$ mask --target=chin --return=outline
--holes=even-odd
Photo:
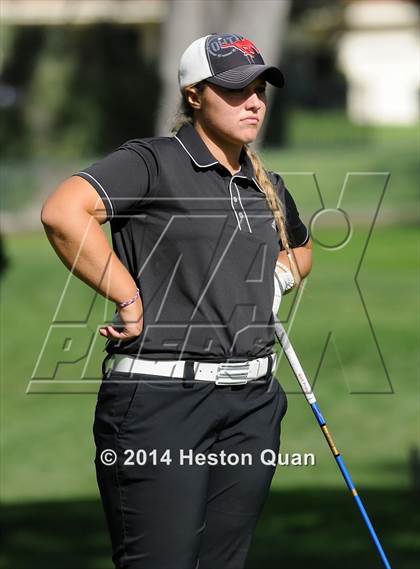
[[[260,128],[246,126],[248,127],[236,129],[226,133],[227,134],[226,138],[230,140],[232,143],[241,145],[253,143],[257,137]]]
[[[256,126],[254,127],[248,127],[242,130],[239,137],[242,143],[244,144],[248,144],[254,142],[257,137],[259,130],[260,129]]]
[[[258,132],[257,131],[252,134],[250,134],[247,136],[243,136],[241,141],[243,145],[244,144],[250,144],[254,142],[256,140]]]

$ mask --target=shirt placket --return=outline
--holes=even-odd
[[[251,234],[252,233],[247,214],[242,202],[239,189],[237,185],[234,181],[236,177],[237,178],[247,179],[247,176],[233,175],[229,181],[229,189],[231,206],[237,221],[238,226],[239,230],[242,230],[242,224],[245,219],[246,227]]]

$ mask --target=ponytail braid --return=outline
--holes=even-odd
[[[248,145],[244,145],[245,150],[252,163],[256,180],[258,184],[264,192],[268,204],[273,214],[276,224],[278,234],[283,248],[286,252],[289,261],[290,267],[292,273],[296,284],[300,284],[301,278],[300,273],[292,251],[286,229],[285,216],[284,208],[272,183],[270,180],[261,160],[257,153],[251,150]]]
[[[258,184],[264,192],[266,199],[275,219],[278,234],[284,250],[285,250],[288,256],[290,253],[290,246],[287,234],[285,220],[285,215],[282,204],[274,187],[270,180],[259,156],[246,145],[245,146],[245,150],[252,163],[256,180]]]

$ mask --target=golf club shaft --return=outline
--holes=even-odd
[[[347,486],[352,494],[365,523],[374,542],[385,568],[392,569],[371,522],[363,504],[357,492],[349,473],[329,431],[324,418],[319,408],[311,387],[301,366],[296,354],[282,325],[275,314],[273,313],[275,324],[275,332],[294,373],[307,400],[310,405],[320,427],[335,459],[345,481]]]

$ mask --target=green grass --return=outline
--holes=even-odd
[[[89,163],[89,159],[65,159],[54,157],[53,160],[44,158],[28,160],[0,160],[1,191],[0,204],[1,209],[13,212],[18,212],[27,207],[39,207],[39,201],[45,197],[61,181]]]
[[[310,567],[330,569],[379,569],[381,564],[365,528],[359,520],[353,501],[343,489],[320,489],[314,485],[303,489],[284,491],[272,490],[254,536],[246,569],[274,569],[281,566],[290,569],[306,569]],[[96,499],[76,500],[69,501],[57,500],[53,502],[20,503],[3,506],[4,536],[7,546],[4,550],[4,568],[25,569],[29,567],[36,569],[102,569],[111,568],[108,538],[101,505]],[[411,493],[397,488],[385,490],[371,490],[363,494],[365,502],[390,559],[392,566],[399,569],[418,569],[418,548],[417,539],[420,517],[417,509],[413,506]]]
[[[411,219],[418,218],[419,211],[418,192],[419,142],[419,130],[414,127],[405,128],[397,127],[359,127],[351,124],[342,112],[310,113],[295,109],[290,120],[290,144],[285,148],[267,149],[263,154],[266,167],[282,174],[287,185],[303,212],[310,215],[321,207],[316,187],[316,180],[326,207],[335,208],[347,175],[349,175],[342,207],[346,210],[350,207],[358,217],[370,219],[370,209],[376,207],[388,174],[389,180],[378,218],[379,222],[402,217]]]
[[[395,470],[392,465],[408,463],[408,448],[417,443],[419,411],[418,398],[418,284],[413,244],[417,239],[415,229],[376,228],[373,233],[358,278],[367,311],[363,308],[354,280],[355,266],[363,239],[363,229],[356,230],[350,243],[340,251],[329,251],[315,245],[314,254],[314,269],[307,282],[289,335],[309,377],[315,380],[315,388],[320,405],[340,448],[351,464],[355,480],[363,485],[373,487],[408,483],[408,469]],[[277,471],[280,486],[312,483],[333,485],[341,482],[310,412],[300,395],[289,395],[291,407],[284,423],[284,448],[312,449],[319,454],[319,468]],[[282,361],[277,375],[289,392],[294,390],[295,381],[286,362]],[[289,311],[294,299],[288,297],[280,312],[281,318],[290,320]],[[323,359],[322,355],[329,332],[332,337]],[[376,344],[369,324],[368,316],[377,340]]]

